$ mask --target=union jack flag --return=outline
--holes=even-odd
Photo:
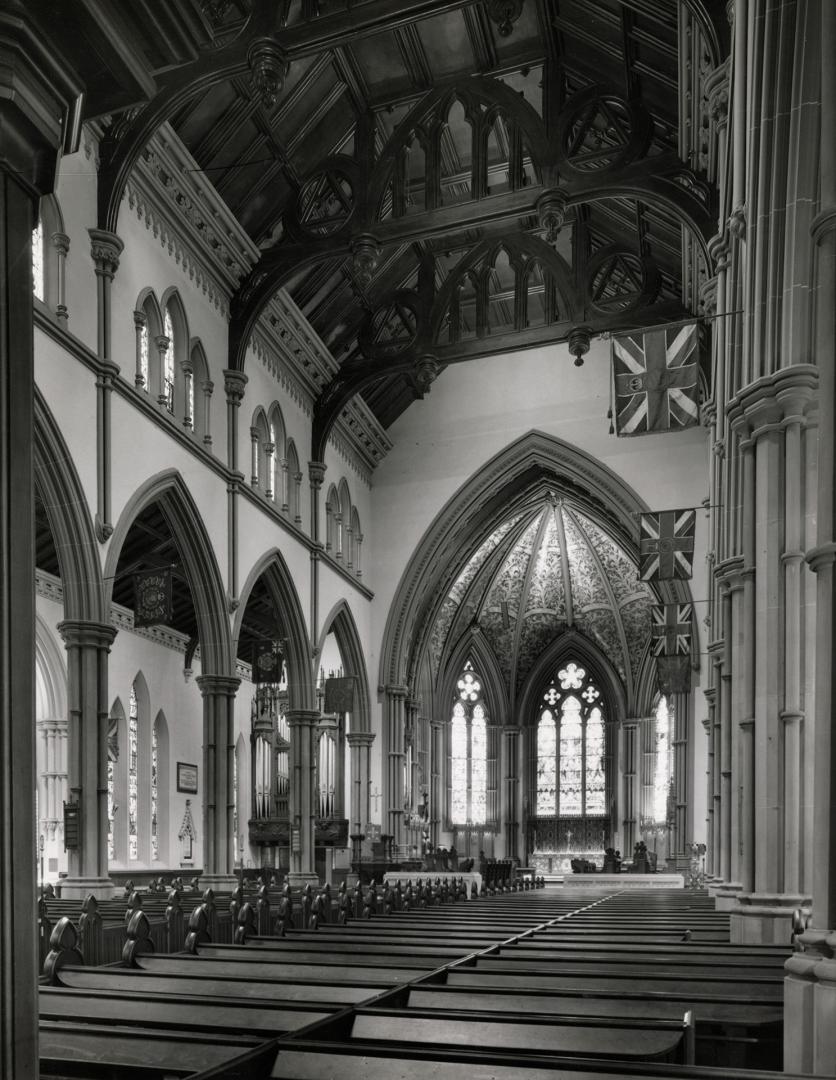
[[[692,509],[664,511],[641,515],[639,550],[640,561],[639,574],[641,581],[653,581],[691,578],[694,547],[696,511]]]
[[[698,356],[698,328],[696,322],[687,325],[612,338],[612,346],[616,431],[619,436],[631,436],[657,432],[681,430],[699,423]]]
[[[690,655],[691,650],[692,604],[667,604],[665,605],[654,605],[651,610],[651,654],[655,656]]]

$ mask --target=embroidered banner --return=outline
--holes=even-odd
[[[654,605],[651,610],[651,654],[655,656],[691,655],[692,604],[667,604],[665,605]]]
[[[699,423],[698,348],[698,324],[692,324],[613,337],[612,348],[616,432],[620,437],[685,429]]]
[[[135,595],[134,612],[134,627],[139,628],[171,623],[172,617],[172,577],[170,567],[141,572],[134,574],[134,591]]]
[[[642,581],[653,581],[691,578],[694,546],[696,511],[690,509],[664,511],[641,515],[639,550],[640,561],[639,576]]]
[[[325,689],[324,713],[339,713],[352,712],[354,708],[355,677],[351,676],[326,678]]]
[[[255,642],[253,650],[253,662],[252,666],[253,680],[256,684],[267,683],[278,683],[281,679],[283,656],[280,641],[260,639]]]
[[[691,688],[691,663],[690,656],[660,656],[656,658],[658,687],[661,693],[667,696],[676,693],[689,693]]]

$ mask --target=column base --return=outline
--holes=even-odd
[[[739,893],[731,910],[730,927],[730,941],[734,944],[780,944],[789,946],[791,937],[791,921],[793,912],[799,907],[809,912],[812,902],[810,898],[799,894]]]
[[[213,892],[222,894],[229,893],[238,885],[239,881],[237,876],[233,874],[208,874],[200,876],[199,885],[202,891],[211,888]]]
[[[715,910],[722,911],[730,911],[734,908],[737,896],[742,892],[742,883],[736,882],[721,882],[709,889],[709,895],[714,897],[715,901]]]
[[[320,881],[318,875],[314,872],[291,872],[287,874],[287,880],[292,889],[302,889],[308,884],[319,887]]]
[[[91,894],[98,900],[113,899],[119,890],[113,881],[108,878],[68,877],[60,880],[61,899],[85,899],[87,895]]]

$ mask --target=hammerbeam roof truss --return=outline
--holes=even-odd
[[[243,368],[249,338],[266,303],[283,286],[341,365],[315,408],[313,455],[320,458],[329,429],[354,393],[361,393],[385,427],[449,364],[493,352],[563,340],[582,344],[583,334],[647,324],[686,314],[683,263],[696,248],[708,274],[707,239],[716,230],[713,187],[692,161],[683,160],[680,99],[690,88],[681,51],[683,17],[699,25],[708,70],[719,65],[726,47],[725,5],[716,0],[284,0],[144,0],[112,16],[135,29],[142,53],[139,104],[113,112],[101,149],[99,226],[116,230],[121,194],[134,164],[160,123],[167,119],[262,253],[232,301],[228,366]]]

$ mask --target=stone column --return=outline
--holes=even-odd
[[[259,432],[257,427],[251,425],[250,429],[251,451],[251,470],[250,483],[253,488],[259,486],[260,479],[259,474]]]
[[[504,796],[502,810],[503,831],[505,836],[505,858],[512,858],[520,854],[519,828],[520,777],[518,768],[521,727],[513,725],[507,725],[501,728],[503,739],[504,777]]]
[[[111,397],[113,382],[120,370],[112,359],[112,336],[111,287],[123,248],[123,241],[114,233],[96,229],[88,229],[91,240],[91,255],[94,261],[97,284],[97,348],[100,366],[96,384],[97,388],[97,499],[96,532],[100,542],[106,542],[112,533],[111,512]]]
[[[147,318],[144,311],[135,309],[134,314],[135,338],[135,364],[134,385],[140,389],[147,389],[145,372],[143,368],[143,334],[147,332]]]
[[[54,232],[50,238],[56,252],[57,264],[57,277],[56,284],[57,288],[55,300],[55,314],[61,325],[66,328],[68,321],[68,310],[66,300],[66,261],[70,246],[70,237],[62,232]]]
[[[200,884],[204,887],[228,892],[234,885],[233,837],[234,833],[234,805],[235,795],[233,777],[234,768],[235,724],[234,720],[235,698],[241,680],[236,677],[209,674],[196,677],[203,699],[203,873]]]
[[[293,887],[302,887],[308,883],[318,883],[318,878],[314,868],[315,848],[316,786],[316,730],[319,714],[317,710],[289,710],[287,714],[291,745],[290,754],[291,775],[290,792],[291,842],[291,869],[287,879]]]
[[[224,384],[227,406],[227,464],[233,475],[227,486],[228,567],[227,571],[228,585],[228,600],[231,608],[237,607],[238,599],[238,562],[237,558],[238,540],[238,486],[245,481],[238,468],[238,416],[248,377],[242,372],[232,369],[224,369]]]
[[[444,817],[445,795],[443,787],[444,723],[436,718],[431,718],[430,723],[431,744],[430,761],[430,840],[434,847],[438,846],[441,826]]]
[[[713,804],[714,743],[713,738],[713,717],[714,705],[709,703],[709,715],[702,721],[707,743],[706,792],[706,839],[705,872],[707,879],[713,878],[713,849],[712,845],[714,813]]]
[[[286,457],[282,457],[279,462],[280,468],[280,492],[276,492],[280,495],[280,503],[282,512],[286,514],[289,512],[289,464]]]
[[[393,838],[393,844],[401,844],[403,833],[403,774],[405,707],[407,688],[403,686],[386,686],[387,723],[386,728],[388,737],[387,750],[387,787],[385,793],[387,801],[387,831]]]
[[[181,370],[183,374],[184,382],[184,405],[183,426],[188,429],[193,430],[195,426],[194,409],[194,368],[192,362],[191,357],[187,356],[181,363]]]
[[[622,790],[621,833],[622,855],[625,859],[630,857],[635,845],[640,838],[639,831],[640,806],[641,800],[639,765],[640,744],[639,742],[642,719],[627,719],[621,725],[621,737],[620,741],[621,757],[620,767]]]
[[[655,716],[638,720],[639,745],[640,749],[640,801],[639,822],[652,820],[654,805],[654,795],[655,743]],[[623,852],[624,858],[629,858],[632,852]],[[641,839],[640,834],[637,839]]]
[[[168,411],[169,399],[166,381],[166,359],[169,347],[171,343],[169,337],[164,334],[159,334],[154,339],[158,354],[157,404]]]
[[[319,539],[319,525],[320,493],[324,478],[326,467],[324,463],[311,460],[308,465],[310,489],[311,509],[311,537],[313,544],[310,553],[311,566],[310,579],[310,625],[312,629],[319,625],[318,612],[320,558],[323,549]]]
[[[63,881],[62,897],[82,898],[91,892],[99,899],[112,897],[113,885],[108,876],[108,826],[107,783],[109,710],[108,705],[108,655],[117,631],[112,626],[93,622],[68,620],[59,624],[58,629],[65,643],[67,652],[68,728],[69,759],[68,764],[68,782],[70,802],[77,804],[80,822],[79,848],[68,850],[68,877]]]
[[[349,732],[346,737],[350,750],[351,804],[349,809],[350,831],[354,835],[364,833],[370,818],[371,764],[371,747],[375,738],[375,732],[362,731],[358,732]]]
[[[206,447],[211,447],[213,440],[211,432],[211,399],[214,388],[214,383],[210,380],[204,380],[202,383],[204,418],[204,427],[203,442]]]
[[[270,441],[264,444],[265,464],[264,494],[267,499],[272,501],[274,497],[273,478],[275,444]]]
[[[692,839],[690,830],[689,815],[690,773],[688,757],[688,749],[690,726],[691,694],[680,693],[673,695],[674,721],[672,736],[672,760],[674,807],[674,815],[670,856],[684,856]]]
[[[354,539],[354,564],[355,574],[357,578],[362,577],[361,557],[362,545],[364,538],[363,533],[356,533]]]

